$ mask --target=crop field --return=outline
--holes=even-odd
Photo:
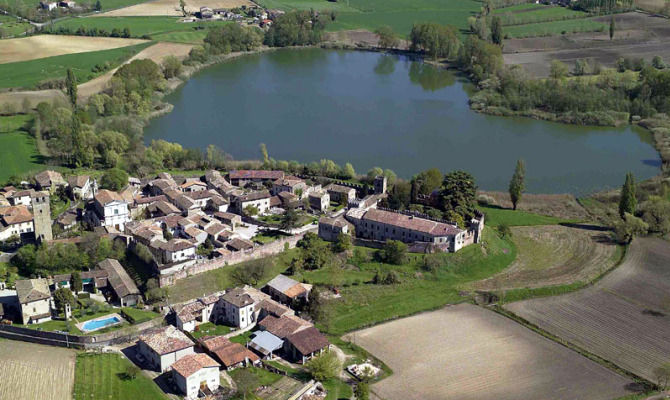
[[[670,247],[667,242],[660,239],[645,238],[635,240],[629,248],[624,263],[593,286],[574,293],[556,297],[527,300],[508,304],[505,308],[558,337],[612,362],[620,367],[646,379],[654,380],[653,369],[670,360],[670,255]]]
[[[79,83],[88,81],[104,73],[105,71],[94,72],[95,66],[102,66],[107,64],[110,69],[119,65],[140,51],[152,44],[151,42],[143,42],[136,45],[108,50],[69,54],[20,62],[0,64],[0,88],[18,87],[25,88],[32,88],[43,81],[51,79],[65,79],[68,67],[72,69]],[[96,38],[85,38],[94,40]]]
[[[194,30],[192,31],[184,31],[165,33],[152,36],[152,38],[158,41],[165,42],[181,43],[190,44],[203,44],[204,39],[209,31],[205,30]]]
[[[586,32],[603,32],[608,26],[604,23],[599,21],[594,18],[581,18],[579,19],[570,19],[528,24],[507,26],[503,29],[506,37],[515,38],[519,38],[545,36],[561,35],[573,33]]]
[[[594,227],[572,227],[556,225],[542,226],[514,227],[512,239],[517,248],[517,258],[509,267],[500,273],[472,285],[478,290],[506,290],[516,288],[535,288],[544,286],[572,284],[579,282],[589,282],[616,264],[621,257],[621,249],[609,239],[609,233]]]
[[[0,368],[0,398],[16,400],[71,400],[75,371],[75,351],[56,347],[0,339],[0,357],[2,368]]]
[[[87,17],[61,20],[55,24],[55,28],[67,28],[74,32],[81,27],[88,29],[94,28],[103,29],[109,32],[116,28],[121,30],[128,28],[132,37],[142,37],[147,35],[154,39],[154,36],[169,33],[185,33],[202,32],[202,28],[218,26],[228,23],[227,21],[215,21],[192,23],[182,23],[178,18],[161,16],[134,17],[111,17],[96,16],[92,17]]]
[[[155,383],[140,371],[134,379],[129,379],[124,376],[126,369],[133,364],[119,354],[99,354],[83,353],[77,355],[75,376],[74,395],[75,400],[103,399],[126,400],[163,400],[168,398]]]
[[[155,0],[133,5],[129,7],[121,8],[101,14],[100,15],[104,17],[153,16],[170,16],[179,17],[183,16],[179,4],[179,0]],[[212,8],[221,8],[230,9],[245,6],[253,6],[254,4],[248,0],[185,0],[186,6],[186,10],[193,13],[199,11],[201,6],[206,6]]]
[[[579,399],[602,400],[616,398],[627,394],[625,388],[630,380],[498,314],[470,304],[461,304],[387,323],[349,334],[344,338],[362,347],[384,362],[394,371],[393,375],[370,386],[376,397],[388,400],[435,400],[450,399],[469,400],[486,399],[507,400],[530,399]]]
[[[474,0],[417,0],[413,1],[399,0],[354,0],[331,2],[324,0],[259,0],[260,4],[269,8],[277,8],[286,10],[299,9],[308,10],[312,8],[319,10],[334,10],[338,12],[336,20],[325,28],[330,31],[364,29],[372,31],[381,26],[386,25],[390,26],[397,35],[404,37],[408,36],[414,23],[423,22],[434,22],[453,25],[460,29],[465,29],[467,24],[467,17],[480,10],[481,3]]]
[[[4,40],[0,41],[0,64],[7,63],[25,61],[63,55],[115,49],[139,44],[146,42],[142,40],[100,37],[94,37],[96,38],[76,36],[42,35],[28,37]]]
[[[635,6],[641,9],[652,12],[658,12],[663,9],[666,5],[668,1],[666,0],[635,0]]]
[[[527,7],[523,4],[524,8],[519,11],[518,6],[507,8],[503,8],[494,10],[494,14],[500,17],[503,25],[516,25],[536,23],[572,19],[585,18],[590,15],[585,12],[573,10],[565,7],[555,6],[545,6],[537,4],[531,4],[537,7]]]
[[[30,172],[43,169],[41,158],[37,150],[35,139],[29,135],[25,128],[31,117],[23,115],[18,115],[14,116],[6,116],[0,117],[0,160],[2,160],[2,167],[0,170],[0,181],[5,182],[10,176],[22,176]]]

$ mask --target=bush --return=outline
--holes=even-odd
[[[341,365],[336,355],[332,352],[328,352],[313,358],[307,362],[305,366],[314,379],[322,382],[336,377],[339,373]]]
[[[395,240],[387,240],[383,247],[379,252],[379,256],[381,260],[387,263],[391,264],[400,265],[404,263],[406,259],[407,251],[408,247],[405,243]]]
[[[182,63],[177,57],[173,56],[167,56],[163,61],[161,67],[165,78],[168,79],[176,77],[181,73],[182,69]]]

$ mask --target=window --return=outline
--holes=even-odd
[[[118,209],[114,209],[114,214],[117,215],[118,215],[119,211]]]

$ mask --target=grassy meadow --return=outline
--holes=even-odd
[[[126,369],[133,364],[119,354],[93,354],[81,353],[77,355],[75,373],[75,381],[73,398],[77,400],[104,399],[127,400],[163,400],[168,398],[153,381],[140,371],[134,379],[130,379],[125,376]]]
[[[551,216],[541,215],[525,211],[502,208],[494,206],[479,206],[478,209],[485,214],[486,218],[485,222],[485,226],[496,227],[503,224],[509,226],[524,226],[547,225],[552,225],[567,222],[575,222]]]
[[[177,17],[147,16],[135,16],[131,17],[89,17],[65,19],[54,23],[54,29],[63,28],[68,28],[73,32],[82,27],[86,29],[96,28],[105,30],[111,32],[115,27],[121,30],[128,28],[132,37],[142,37],[146,35],[150,36],[174,32],[198,32],[196,29],[211,27],[227,23],[226,21],[219,21],[192,23],[181,23]]]
[[[494,15],[499,16],[504,25],[517,25],[544,22],[571,19],[588,18],[590,14],[580,11],[573,10],[565,7],[555,6],[547,6],[535,4],[530,4],[536,7],[530,8],[528,7],[521,10],[516,10],[515,7],[503,8],[494,10]]]
[[[2,160],[2,168],[0,168],[0,181],[4,182],[13,175],[20,176],[31,172],[35,172],[44,168],[41,158],[37,150],[35,139],[29,135],[27,128],[33,116],[27,115],[16,115],[14,116],[4,116],[0,117],[0,160]]]
[[[0,15],[0,39],[20,36],[26,32],[31,31],[32,27],[29,23],[21,21],[12,16],[6,15]]]
[[[544,36],[551,36],[574,33],[603,31],[608,28],[607,24],[597,21],[593,18],[579,18],[537,23],[531,23],[520,25],[505,26],[503,30],[506,37],[513,38],[535,37]]]
[[[73,70],[77,78],[78,83],[86,82],[106,72],[105,70],[97,72],[93,71],[94,67],[107,64],[111,70],[153,43],[149,42],[140,44],[108,50],[70,54],[26,61],[11,63],[0,64],[0,88],[19,88],[30,89],[34,88],[42,81],[53,79],[65,79],[68,67]]]

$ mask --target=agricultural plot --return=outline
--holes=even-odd
[[[580,19],[570,19],[528,24],[507,26],[504,29],[505,36],[511,38],[520,38],[546,36],[561,35],[583,32],[603,32],[608,26],[604,23],[599,21],[594,18],[582,18]]]
[[[372,392],[379,398],[390,400],[429,400],[454,399],[465,400],[486,399],[507,400],[530,399],[611,399],[625,395],[629,380],[582,356],[500,315],[469,304],[462,304],[380,325],[350,334],[344,338],[361,346],[380,359],[394,371],[393,375],[372,386]]]
[[[155,0],[99,14],[104,17],[117,17],[140,16],[169,16],[178,17],[183,16],[178,0]],[[248,0],[185,0],[186,10],[193,13],[200,11],[200,7],[205,6],[212,8],[221,8],[230,9],[245,6],[252,6],[255,4]]]
[[[76,36],[39,35],[24,38],[12,39],[0,41],[0,64],[7,63],[25,61],[62,55],[107,50],[136,45],[145,42],[144,40],[100,37],[95,38]]]
[[[67,349],[6,340],[0,340],[0,357],[2,368],[0,368],[0,398],[16,400],[71,400],[75,371],[75,352]]]
[[[25,128],[31,118],[30,116],[18,115],[0,117],[0,160],[2,160],[2,167],[0,170],[0,181],[5,182],[10,176],[22,176],[30,172],[44,168],[41,158],[37,150],[35,139],[29,135]]]
[[[594,227],[590,227],[550,225],[551,226],[517,227],[512,228],[512,239],[517,248],[517,258],[506,270],[489,278],[474,284],[474,288],[482,290],[506,290],[516,288],[535,288],[545,286],[573,284],[579,282],[589,282],[616,264],[622,251],[609,238],[609,233]]]
[[[592,287],[573,293],[557,297],[535,299],[508,304],[505,308],[547,331],[571,343],[614,363],[623,369],[650,380],[654,379],[653,369],[670,360],[670,283],[670,246],[662,239],[638,239],[630,246],[624,263]]]
[[[585,18],[589,16],[587,12],[577,11],[566,7],[554,6],[548,6],[536,4],[531,4],[534,8],[524,4],[519,6],[498,9],[494,10],[494,14],[500,17],[503,25],[517,25],[553,21],[572,19]]]

